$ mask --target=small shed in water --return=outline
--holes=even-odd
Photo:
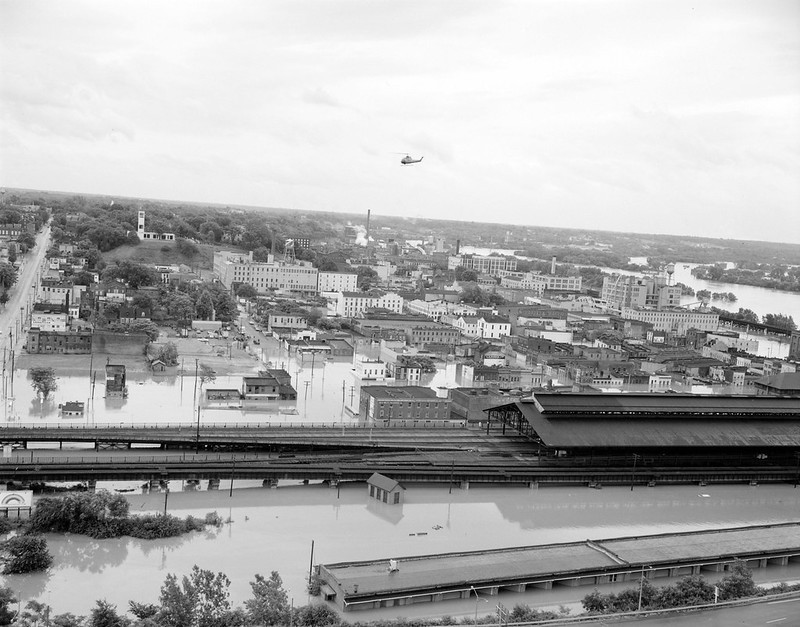
[[[382,502],[392,504],[399,504],[403,502],[403,495],[405,488],[398,482],[390,478],[378,473],[374,473],[367,479],[368,493],[370,497]]]

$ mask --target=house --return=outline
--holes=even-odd
[[[67,328],[68,318],[68,308],[66,304],[34,303],[31,321],[31,327],[35,327],[42,331],[50,331],[65,332]]]
[[[150,321],[151,312],[149,308],[136,307],[132,305],[124,304],[119,307],[119,322],[125,324],[129,324],[135,321]]]
[[[85,402],[67,402],[59,405],[59,408],[62,418],[81,418],[84,416]]]
[[[490,339],[498,339],[506,336],[511,335],[511,325],[509,320],[498,316],[488,315],[480,315],[477,321],[477,333],[481,338]]]
[[[378,473],[373,473],[367,480],[368,491],[369,497],[388,504],[402,504],[404,495],[405,488],[398,482],[390,478]]]
[[[247,377],[243,377],[242,392],[242,398],[250,400],[254,399],[265,400],[297,400],[296,392],[291,383],[291,375],[283,369],[269,369],[265,371],[259,371],[258,376]]]
[[[155,373],[161,373],[165,372],[167,368],[167,364],[163,360],[159,359],[153,359],[150,363],[151,370]]]
[[[125,365],[121,365],[107,364],[105,368],[106,376],[106,397],[126,397],[128,393],[128,389],[126,383],[126,369]]]

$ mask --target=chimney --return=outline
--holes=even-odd
[[[370,240],[370,224],[371,210],[368,209],[367,215],[366,230],[366,249],[365,251],[367,259],[371,258],[369,252]]]
[[[460,239],[457,239],[456,243],[455,254],[455,255],[459,255],[460,251]]]
[[[555,275],[556,271],[556,256],[553,256],[552,258],[551,265],[550,275]]]

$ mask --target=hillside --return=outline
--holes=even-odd
[[[220,247],[208,244],[194,243],[199,252],[192,256],[184,255],[177,249],[176,242],[160,241],[144,241],[136,245],[124,245],[102,254],[102,258],[108,263],[126,260],[141,263],[164,265],[186,264],[196,270],[211,270],[213,266],[213,250]]]

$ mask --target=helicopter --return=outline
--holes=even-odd
[[[401,161],[401,165],[408,165],[421,162],[424,157],[420,157],[419,159],[415,159],[411,157],[408,153],[402,152],[395,152],[394,154],[404,155]]]

